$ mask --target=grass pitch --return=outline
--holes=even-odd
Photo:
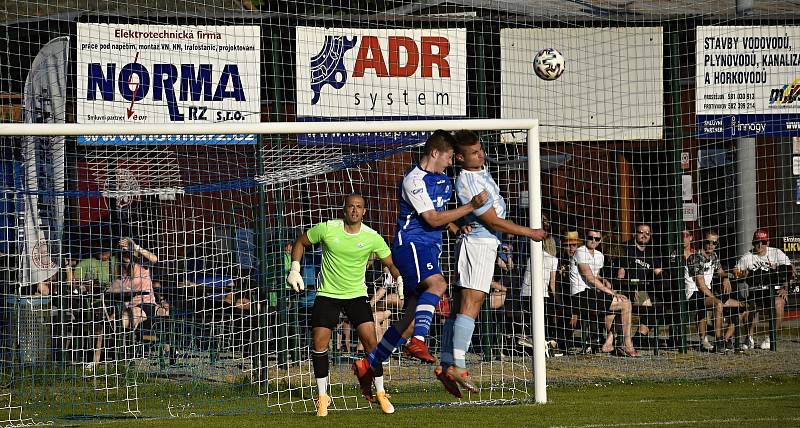
[[[154,420],[140,419],[110,420],[86,422],[68,422],[68,426],[138,427],[154,427],[167,426],[171,428],[276,426],[281,427],[324,426],[328,428],[370,426],[410,426],[483,427],[573,427],[577,428],[626,426],[713,427],[723,426],[750,427],[800,427],[800,376],[769,376],[765,377],[739,377],[728,379],[661,382],[614,382],[574,384],[548,388],[548,404],[542,405],[533,404],[488,406],[442,405],[431,407],[413,407],[403,404],[401,399],[396,400],[397,412],[392,415],[384,415],[376,408],[362,410],[333,411],[324,420],[309,413],[254,416],[197,416]]]

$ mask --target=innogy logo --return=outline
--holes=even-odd
[[[344,64],[344,57],[346,52],[354,47],[357,41],[357,35],[350,38],[343,36],[325,36],[324,44],[320,52],[311,58],[311,88],[313,92],[312,105],[316,105],[319,102],[321,89],[327,84],[336,89],[340,89],[345,85],[347,78],[347,71]]]

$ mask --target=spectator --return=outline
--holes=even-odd
[[[144,321],[155,316],[166,316],[165,310],[159,306],[153,288],[153,281],[151,277],[151,268],[158,260],[156,255],[138,245],[130,238],[122,238],[119,242],[120,247],[123,251],[122,260],[123,264],[122,277],[113,281],[107,291],[113,293],[130,294],[130,300],[126,301],[121,320],[123,328],[134,330]]]
[[[793,267],[788,257],[780,249],[769,247],[769,237],[766,229],[759,229],[754,232],[752,241],[753,249],[740,258],[733,270],[734,277],[744,278],[748,286],[747,305],[753,316],[747,320],[749,326],[748,333],[744,346],[751,349],[756,345],[754,340],[759,311],[769,308],[770,300],[774,300],[776,318],[775,329],[781,329],[784,312],[784,307],[788,300],[788,284],[794,273]],[[760,345],[761,349],[770,349],[770,337],[768,333]],[[771,299],[772,293],[769,286],[774,287],[774,299]]]
[[[558,309],[556,301],[561,302],[561,298],[557,298],[556,283],[559,261],[555,256],[543,250],[543,289],[545,313],[546,337],[551,340],[559,336],[556,329],[558,314]],[[532,284],[531,258],[528,257],[525,271],[523,277],[522,287],[520,295],[525,326],[532,326],[531,310]],[[542,242],[553,241],[548,228],[543,227],[546,233],[546,237]],[[532,343],[531,339],[526,337],[527,343]],[[527,344],[523,340],[522,344]]]
[[[74,279],[80,281],[94,281],[97,286],[108,287],[119,275],[119,267],[117,259],[112,253],[110,248],[103,248],[99,243],[95,248],[93,256],[89,258],[80,260],[74,269]]]
[[[614,291],[609,281],[601,277],[599,273],[604,264],[604,256],[597,248],[603,239],[601,233],[594,229],[589,229],[586,236],[586,244],[577,249],[572,259],[570,269],[571,293],[573,301],[577,299],[583,314],[588,314],[593,318],[600,313],[604,316],[606,335],[605,342],[602,346],[601,352],[608,353],[614,351],[614,341],[613,324],[616,312],[620,314],[623,329],[624,345],[616,350],[619,356],[638,357],[641,355],[635,348],[632,342],[631,331],[631,304],[627,297]]]
[[[698,330],[701,342],[699,350],[711,352],[715,350],[719,353],[725,353],[724,339],[722,334],[723,318],[723,307],[740,307],[739,302],[731,297],[732,287],[715,251],[719,244],[719,237],[716,231],[710,229],[704,233],[702,249],[688,257],[685,269],[685,291],[690,311],[698,312]],[[714,324],[715,344],[711,345],[706,336],[706,307],[714,310]],[[715,275],[722,281],[722,292],[715,293],[712,287],[712,282]]]
[[[577,309],[578,304],[577,299],[574,303],[571,298],[570,271],[571,261],[576,251],[582,244],[578,231],[567,231],[561,241],[562,245],[562,249],[561,256],[558,262],[559,267],[556,276],[556,286],[557,292],[555,295],[556,303],[561,317],[558,329],[558,336],[556,340],[560,345],[563,342],[561,349],[566,351],[571,347],[575,347],[572,339],[574,331],[577,327],[579,317]]]
[[[638,330],[633,339],[635,347],[642,347],[646,344],[650,345],[648,338],[651,325],[655,324],[654,319],[655,315],[652,311],[654,301],[664,300],[660,289],[662,272],[662,262],[657,250],[650,245],[652,231],[648,224],[644,223],[637,225],[634,239],[626,244],[623,256],[616,274],[618,279],[622,280],[629,297],[641,307],[649,308],[640,318]]]

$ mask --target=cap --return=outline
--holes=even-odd
[[[769,240],[769,238],[768,233],[766,229],[758,229],[754,232],[752,241],[765,241]]]

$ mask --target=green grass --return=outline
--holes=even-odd
[[[378,409],[351,411],[332,411],[326,419],[322,420],[309,413],[295,414],[275,414],[259,416],[218,416],[177,418],[154,420],[106,420],[87,422],[66,422],[72,426],[128,427],[134,425],[138,428],[168,426],[172,428],[216,426],[235,428],[255,426],[289,426],[294,427],[314,426],[337,427],[402,426],[481,427],[594,427],[617,426],[667,426],[671,427],[698,426],[765,427],[800,426],[800,377],[787,377],[739,378],[720,380],[657,382],[593,383],[548,388],[548,405],[459,406],[419,408],[398,406],[397,413],[383,416]]]

